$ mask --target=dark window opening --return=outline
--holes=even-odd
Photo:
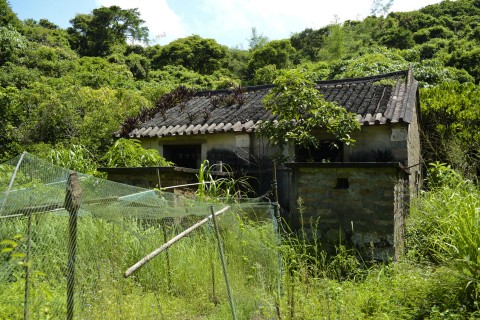
[[[339,141],[332,141],[321,141],[316,149],[313,147],[307,148],[299,146],[296,147],[296,162],[343,162],[343,144]]]
[[[175,166],[191,168],[199,168],[201,159],[201,145],[163,145],[163,154],[165,159],[174,162]]]
[[[348,189],[349,187],[349,182],[348,178],[337,178],[336,189]]]
[[[235,170],[247,165],[246,159],[240,158],[234,151],[225,149],[214,149],[208,150],[206,156],[211,165],[221,162],[226,165],[231,169]]]

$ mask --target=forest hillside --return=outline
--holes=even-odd
[[[20,21],[6,0],[0,1],[0,159],[5,160],[25,150],[41,155],[76,150],[91,167],[95,167],[114,141],[113,134],[125,119],[157,104],[162,96],[180,85],[196,90],[229,88],[236,85],[246,86],[270,83],[285,70],[298,69],[312,80],[336,79],[366,76],[412,68],[421,85],[421,114],[425,163],[438,161],[450,164],[468,177],[478,176],[480,168],[480,112],[479,103],[480,59],[480,0],[445,1],[411,12],[393,12],[387,15],[373,15],[362,20],[331,24],[317,30],[306,29],[286,39],[270,41],[253,27],[248,50],[222,46],[214,40],[194,35],[176,40],[164,46],[148,44],[148,31],[136,9],[125,10],[116,6],[99,8],[71,17],[71,27],[63,29],[45,19]]]

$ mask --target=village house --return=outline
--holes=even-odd
[[[348,146],[334,140],[332,135],[320,131],[317,136],[322,142],[317,150],[301,150],[292,143],[283,150],[285,163],[279,164],[280,202],[284,208],[284,217],[292,226],[309,225],[327,242],[349,241],[363,248],[375,248],[377,256],[397,254],[401,251],[403,240],[403,218],[407,213],[410,196],[419,190],[422,178],[419,127],[419,101],[418,84],[411,69],[363,78],[323,81],[316,82],[316,86],[327,101],[333,101],[356,115],[362,129],[352,133],[355,143]],[[206,159],[213,163],[221,163],[236,167],[250,168],[253,172],[264,165],[278,151],[270,147],[268,139],[258,134],[258,124],[262,121],[275,121],[274,116],[265,110],[261,102],[271,89],[271,85],[246,87],[244,92],[236,93],[226,90],[199,92],[186,102],[175,106],[143,123],[128,135],[132,138],[141,139],[143,147],[157,149],[160,155],[182,167],[197,168]]]

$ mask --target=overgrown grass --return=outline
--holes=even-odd
[[[212,226],[208,225],[180,241],[168,250],[169,265],[164,254],[152,260],[130,278],[123,278],[124,271],[163,243],[165,229],[168,240],[184,228],[178,223],[173,221],[164,229],[160,221],[145,223],[132,220],[107,220],[87,215],[79,217],[75,292],[76,314],[79,319],[225,319],[231,315],[224,278]],[[247,318],[262,306],[269,306],[273,297],[269,292],[275,285],[279,272],[275,249],[276,237],[271,221],[255,221],[241,218],[234,212],[219,219],[228,273],[237,313],[241,319]],[[66,228],[68,217],[50,214],[35,217],[32,238],[31,283],[29,304],[31,317],[36,319],[49,318],[64,318],[66,310],[67,244]],[[26,252],[26,238],[14,236],[26,233],[26,220],[19,220],[1,224],[0,239],[6,239],[2,242],[0,260],[0,319],[22,319],[23,312],[25,267],[23,263],[25,255],[13,255]]]
[[[397,262],[373,263],[360,260],[355,250],[338,245],[336,255],[328,256],[313,236],[305,231],[297,235],[283,233],[281,246],[269,219],[252,219],[255,213],[237,212],[219,219],[228,273],[238,319],[480,319],[479,303],[480,193],[478,187],[444,166],[437,165],[430,175],[430,190],[423,193],[414,204],[407,220],[407,254]],[[231,312],[214,231],[209,224],[170,248],[167,253],[157,257],[128,279],[123,278],[123,272],[148,253],[184,228],[179,221],[171,220],[165,227],[158,221],[112,220],[84,214],[79,220],[76,296],[76,315],[82,319],[231,319]],[[32,238],[32,276],[30,314],[33,319],[64,318],[66,308],[66,216],[49,214],[35,216]],[[25,268],[24,264],[26,219],[7,222],[3,220],[0,226],[0,239],[5,239],[0,256],[0,319],[21,319],[23,315],[23,301]],[[308,231],[316,226],[308,225]]]

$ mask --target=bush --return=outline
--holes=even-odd
[[[174,164],[166,160],[158,154],[158,151],[154,149],[145,149],[141,146],[141,142],[136,139],[128,139],[122,138],[117,140],[113,146],[108,151],[103,158],[103,159],[108,167],[131,167],[154,166],[171,166]]]
[[[473,304],[478,299],[480,278],[480,189],[470,181],[463,179],[459,174],[449,167],[439,163],[435,163],[429,168],[428,177],[430,191],[424,192],[413,207],[407,224],[409,255],[412,257],[424,262],[430,261],[436,264],[452,267],[458,271],[470,298],[470,308],[479,308]]]

